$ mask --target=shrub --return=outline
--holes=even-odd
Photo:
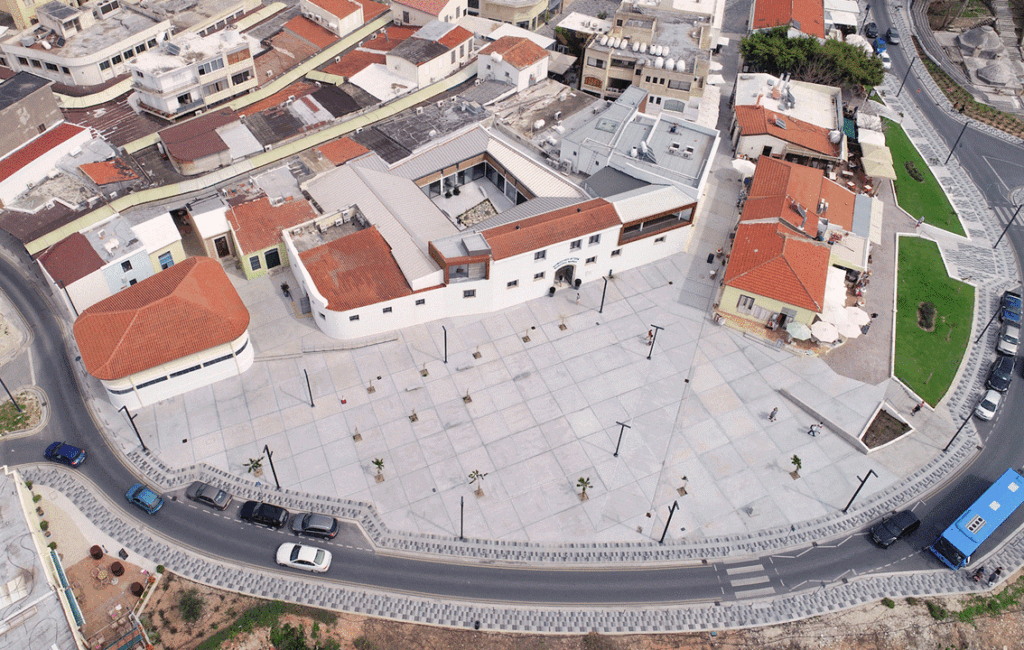
[[[48,530],[49,525],[47,520],[44,520],[40,522],[40,526],[41,530],[46,531]]]
[[[892,609],[895,607],[895,602],[891,599],[887,597],[882,599],[881,603],[886,607]]]
[[[156,567],[156,571],[159,575],[160,574],[164,573],[165,569],[164,565],[159,565]]]
[[[919,326],[926,330],[931,330],[935,327],[936,308],[934,304],[930,301],[921,304],[919,308]]]
[[[34,503],[38,503],[42,499],[42,495],[38,495],[38,494],[33,496],[33,501]]]
[[[30,490],[32,489],[33,483],[31,480],[26,480],[25,483],[26,487]]]
[[[908,160],[905,163],[905,167],[908,174],[915,180],[919,182],[924,182],[924,176],[922,172],[918,170],[912,161]]]
[[[364,636],[360,636],[353,639],[352,643],[356,650],[375,650],[374,644],[368,639]]]
[[[936,620],[943,620],[948,617],[948,611],[942,606],[932,601],[928,601],[926,604],[932,618]]]
[[[181,595],[178,606],[182,619],[189,622],[193,622],[199,619],[202,613],[204,601],[195,589],[191,589],[186,591]]]
[[[54,542],[50,542],[48,546],[51,549],[56,549],[57,547],[57,542],[53,541]]]
[[[905,600],[908,605],[915,606],[919,604],[919,600],[917,598],[913,597],[907,597]]]

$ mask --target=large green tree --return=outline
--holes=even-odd
[[[814,37],[788,38],[786,27],[779,27],[768,31],[754,33],[741,41],[741,52],[746,63],[754,71],[767,73],[777,76],[790,72],[794,79],[827,85],[853,89],[876,86],[882,82],[884,71],[881,61],[867,52],[861,47],[829,39],[821,43]]]

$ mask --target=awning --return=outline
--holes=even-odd
[[[554,74],[562,76],[573,66],[577,58],[567,54],[556,52],[549,52],[548,72]]]
[[[722,36],[720,36],[717,41],[717,46],[723,48],[728,46],[730,42],[729,38]]]
[[[885,138],[884,134],[878,131],[862,128],[858,130],[858,142],[861,144],[862,148],[866,146],[885,147]]]
[[[873,145],[866,145],[862,144],[863,153],[861,161],[865,174],[874,178],[883,178],[892,180],[896,180],[896,174],[894,169],[892,155],[887,147],[880,147]]]
[[[843,122],[843,132],[849,140],[856,140],[856,124],[852,119],[844,117]]]
[[[716,74],[712,74],[707,76],[707,83],[711,85],[721,85],[725,83],[725,78],[721,75]]]
[[[841,11],[827,11],[826,21],[830,22],[834,25],[854,26],[855,27],[858,25],[857,14]]]

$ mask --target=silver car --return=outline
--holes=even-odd
[[[1008,322],[1004,322],[1000,330],[997,346],[997,352],[1004,355],[1015,356],[1019,347],[1020,327]]]
[[[995,390],[990,389],[986,393],[976,408],[974,413],[979,419],[987,421],[992,420],[997,410],[1001,400],[1002,394]]]
[[[232,497],[225,491],[203,482],[197,481],[189,486],[186,491],[186,495],[189,499],[224,511],[232,501]]]

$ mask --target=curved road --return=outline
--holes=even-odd
[[[724,564],[610,568],[520,568],[404,557],[369,550],[364,538],[350,525],[333,543],[315,543],[330,548],[336,557],[326,579],[396,592],[489,602],[562,604],[626,604],[725,601],[737,598]],[[31,345],[36,365],[37,382],[50,399],[50,420],[45,441],[38,436],[5,441],[0,463],[14,465],[39,462],[46,441],[60,438],[89,449],[90,458],[80,471],[93,487],[142,526],[203,554],[279,572],[272,554],[279,542],[296,540],[291,535],[244,524],[237,519],[237,503],[222,514],[181,499],[169,499],[160,514],[151,518],[127,505],[122,494],[136,478],[117,452],[111,451],[86,410],[66,354],[60,328],[33,282],[29,281],[5,259],[0,259],[0,286],[21,313],[35,337]],[[862,533],[773,556],[750,559],[764,564],[769,586],[782,593],[830,583],[842,577],[879,571],[916,571],[940,569],[938,561],[920,550],[1009,465],[1020,467],[1024,454],[1012,424],[1024,418],[1024,402],[1016,385],[1009,391],[997,431],[982,430],[987,446],[964,475],[951,478],[942,489],[912,506],[926,524],[913,536],[886,552],[878,551]],[[1007,190],[1024,184],[1024,166],[994,164],[995,160],[1024,161],[1024,149],[970,129],[956,153],[995,205],[1008,205]],[[927,93],[916,93],[917,81],[912,75],[904,92],[911,91],[927,117],[951,144],[963,123],[931,104]],[[987,552],[1024,521],[1024,511],[1017,513],[979,552]],[[908,63],[899,47],[891,47],[896,74],[902,74]],[[1024,238],[1017,227],[1007,237],[1017,251],[1024,250]],[[883,32],[889,24],[883,18],[877,21]]]

